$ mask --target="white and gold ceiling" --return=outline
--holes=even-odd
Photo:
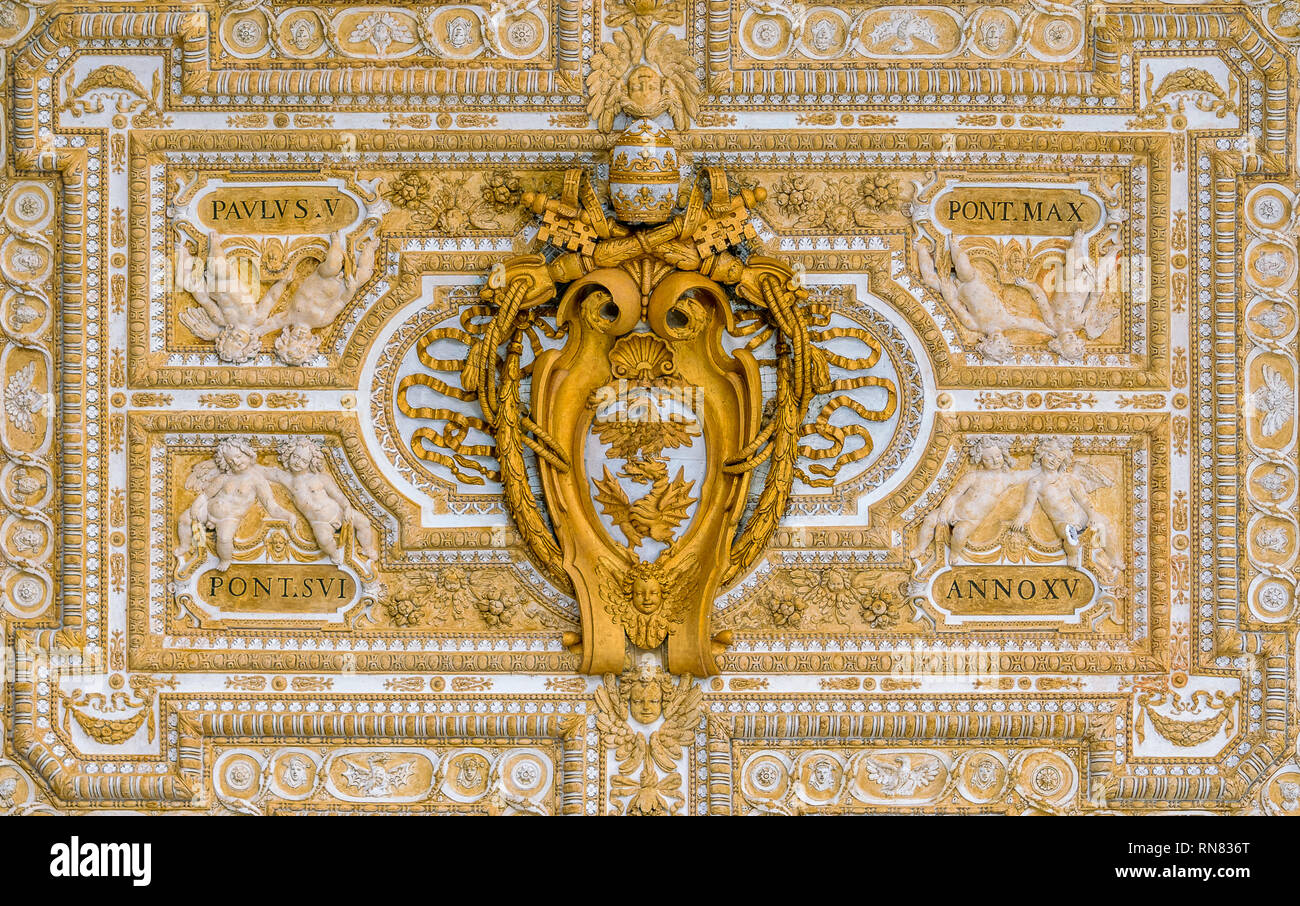
[[[0,135],[0,620],[4,641],[0,812],[654,814],[1300,812],[1297,761],[1297,285],[1300,2],[793,2],[789,0],[488,0],[481,2],[0,2],[4,104]]]

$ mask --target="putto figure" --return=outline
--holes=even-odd
[[[273,470],[271,474],[290,492],[295,506],[308,521],[318,546],[336,565],[342,565],[344,559],[335,534],[346,524],[352,528],[358,547],[366,558],[373,561],[378,555],[370,521],[353,508],[325,467],[324,452],[319,444],[305,437],[292,437],[281,442],[278,447],[279,461],[285,471]]]
[[[379,240],[373,232],[358,243],[354,258],[349,262],[346,257],[346,240],[341,231],[333,234],[327,254],[314,271],[303,278],[291,294],[284,312],[271,321],[269,330],[284,326],[274,345],[276,354],[285,364],[300,365],[314,358],[319,350],[319,337],[312,331],[330,324],[355,295],[372,277]]]
[[[230,438],[220,442],[211,459],[199,464],[190,474],[185,485],[187,490],[197,492],[198,496],[179,517],[178,532],[180,541],[179,558],[184,564],[186,556],[194,552],[196,536],[211,530],[215,536],[215,548],[219,561],[218,570],[228,569],[234,557],[234,538],[240,525],[255,503],[260,503],[271,520],[289,522],[293,516],[275,500],[267,468],[258,464],[256,453],[250,443],[242,438]]]
[[[1034,451],[1034,468],[1027,484],[1023,506],[1012,524],[1014,530],[1025,531],[1037,505],[1042,507],[1064,547],[1068,565],[1078,568],[1082,565],[1082,536],[1090,526],[1096,532],[1098,549],[1095,557],[1102,572],[1112,575],[1122,570],[1123,560],[1116,535],[1108,519],[1098,511],[1089,496],[1093,491],[1114,485],[1112,480],[1097,468],[1074,460],[1073,438],[1051,435],[1039,440]]]
[[[981,355],[990,360],[1005,360],[1011,353],[1010,344],[1005,335],[1005,331],[1016,329],[1051,335],[1053,331],[1039,319],[1008,313],[999,291],[961,248],[956,236],[949,234],[948,247],[953,270],[943,274],[937,273],[934,257],[924,243],[917,243],[918,263],[924,285],[939,293],[964,327],[983,336],[978,346]]]
[[[215,342],[217,355],[222,361],[237,364],[249,361],[261,351],[263,336],[276,328],[268,319],[291,280],[286,275],[263,294],[258,269],[255,262],[227,257],[221,249],[220,237],[214,232],[209,234],[208,251],[209,259],[205,268],[197,271],[184,267],[180,269],[182,288],[193,296],[199,307],[184,309],[177,317],[197,337]]]
[[[925,557],[935,540],[941,526],[948,532],[947,543],[952,563],[962,561],[970,535],[984,522],[1008,490],[1026,481],[1030,474],[1024,470],[1015,470],[1010,451],[1011,438],[986,436],[974,439],[969,443],[968,456],[974,467],[962,476],[934,510],[925,516],[911,556],[918,559]]]
[[[294,278],[291,270],[262,295],[258,263],[247,259],[232,259],[221,251],[221,238],[213,232],[209,237],[209,263],[201,272],[181,267],[181,287],[193,296],[198,305],[179,312],[179,320],[198,338],[214,341],[219,359],[234,364],[248,362],[261,352],[264,337],[280,330],[272,347],[277,358],[287,365],[303,365],[318,354],[321,340],[313,331],[329,325],[373,275],[379,239],[373,230],[357,244],[353,258],[347,258],[347,241],[341,230],[332,234],[328,250],[315,269],[297,282],[282,310],[275,311]]]
[[[1053,337],[1047,347],[1068,362],[1081,362],[1086,352],[1080,331],[1090,339],[1099,338],[1118,314],[1115,309],[1103,307],[1103,299],[1116,270],[1115,254],[1106,254],[1098,265],[1091,260],[1084,231],[1077,230],[1067,251],[1063,269],[1051,298],[1037,282],[1021,277],[1014,282],[1031,293]]]
[[[322,446],[307,437],[292,437],[278,444],[280,468],[258,464],[256,451],[247,439],[237,437],[221,440],[211,459],[197,464],[188,477],[184,486],[198,495],[178,519],[179,548],[176,575],[184,579],[201,561],[207,551],[199,541],[210,529],[214,534],[219,570],[226,570],[234,559],[236,535],[256,502],[261,504],[268,520],[292,523],[295,516],[276,501],[273,485],[281,485],[309,525],[318,548],[337,565],[343,565],[344,561],[337,534],[346,524],[352,531],[360,558],[369,564],[379,557],[371,523],[349,503],[326,468]],[[284,533],[272,533],[266,542],[272,560],[283,560]]]

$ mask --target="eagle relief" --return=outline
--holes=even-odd
[[[830,426],[831,414],[844,405],[860,423],[889,419],[898,402],[890,379],[858,373],[880,357],[879,342],[865,331],[834,326],[825,303],[811,300],[799,270],[756,251],[750,209],[767,196],[761,186],[733,192],[722,169],[708,168],[680,195],[678,160],[668,132],[645,118],[624,129],[611,152],[610,217],[584,170],[567,172],[560,197],[525,192],[522,199],[541,218],[537,252],[494,264],[465,332],[437,328],[429,342],[458,339],[468,348],[462,361],[421,357],[459,375],[461,388],[479,405],[482,415],[454,416],[416,405],[408,395],[414,386],[448,386],[430,375],[407,376],[397,400],[404,415],[449,418],[447,430],[417,432],[411,442],[416,456],[454,468],[463,480],[500,480],[507,508],[533,560],[557,587],[577,598],[583,631],[565,636],[586,674],[618,673],[630,654],[664,647],[671,674],[711,675],[731,634],[710,629],[711,608],[719,590],[753,568],[784,516],[796,477],[825,484],[841,465],[861,459],[872,443],[866,429],[853,430],[863,443],[845,445],[846,430]],[[804,474],[798,464],[802,437],[834,435],[831,447],[806,448],[819,479]],[[464,442],[471,429],[491,436],[498,469],[485,469],[474,459],[485,447]],[[849,335],[868,347],[869,357],[853,360],[820,344]],[[863,385],[883,389],[883,405],[872,410],[847,395]],[[809,410],[820,396],[821,408],[813,421]]]

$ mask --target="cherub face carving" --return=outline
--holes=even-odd
[[[637,575],[633,580],[632,593],[632,604],[640,613],[651,614],[658,610],[662,603],[662,587],[654,577]]]
[[[826,792],[834,787],[834,764],[826,759],[821,759],[814,764],[809,778],[809,784],[812,789],[818,792]]]
[[[629,692],[629,712],[632,718],[643,724],[651,724],[661,716],[663,707],[663,690],[660,683],[656,680],[634,680],[631,684]]]

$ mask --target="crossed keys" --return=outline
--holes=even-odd
[[[707,256],[719,253],[747,239],[757,239],[757,234],[750,220],[749,212],[744,197],[737,197],[729,211],[707,218],[693,233],[692,238],[701,256]]]

